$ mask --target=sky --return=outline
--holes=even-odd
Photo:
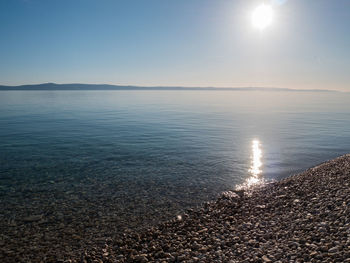
[[[0,0],[0,84],[7,85],[31,84],[48,82],[63,83],[97,83],[150,86],[226,87],[269,87],[307,89],[326,89],[350,91],[350,0],[250,0],[123,0]],[[253,10],[262,3],[271,5],[274,15],[272,24],[263,31],[252,26],[251,18]]]

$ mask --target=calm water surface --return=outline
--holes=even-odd
[[[60,223],[71,224],[87,218],[115,225],[116,230],[126,227],[137,227],[171,217],[185,209],[215,198],[220,192],[233,189],[238,185],[263,180],[277,180],[343,154],[350,152],[350,94],[345,93],[203,91],[0,91],[0,188],[2,217],[6,222],[17,221],[22,217],[38,215]]]

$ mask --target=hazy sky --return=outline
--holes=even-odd
[[[11,85],[48,82],[67,83],[77,82],[143,85],[200,86],[234,87],[239,86],[263,86],[287,88],[317,88],[350,90],[350,0],[273,0],[232,1],[226,0],[128,0],[123,1],[109,0],[0,0],[0,83]],[[271,26],[261,32],[252,26],[251,15],[255,7],[264,2],[272,5],[274,12],[274,20]]]

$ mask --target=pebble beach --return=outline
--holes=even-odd
[[[85,253],[80,260],[84,262],[236,262],[350,262],[350,155],[345,155],[275,183],[243,193],[233,191],[224,193],[216,202],[207,203],[197,209],[190,210],[174,219],[140,233],[125,233],[123,237],[106,243],[102,249],[95,249]],[[70,262],[80,262],[74,260]]]
[[[30,252],[31,247],[10,247],[16,244],[2,241],[0,262],[63,262],[67,263],[80,262],[84,263],[99,262],[253,262],[350,262],[350,155],[348,154],[319,165],[304,172],[270,184],[243,191],[226,191],[216,200],[188,210],[184,213],[175,215],[173,219],[139,231],[126,231],[111,238],[100,238],[98,242],[86,242],[84,246],[67,254],[62,251],[63,244],[55,245],[48,243],[38,253]],[[30,226],[36,219],[32,217],[31,222],[25,222]]]

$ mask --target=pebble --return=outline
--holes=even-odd
[[[336,246],[331,248],[327,251],[330,253],[334,253],[338,251],[340,249]]]
[[[266,262],[272,262],[268,257],[264,255],[262,258],[263,261]]]

